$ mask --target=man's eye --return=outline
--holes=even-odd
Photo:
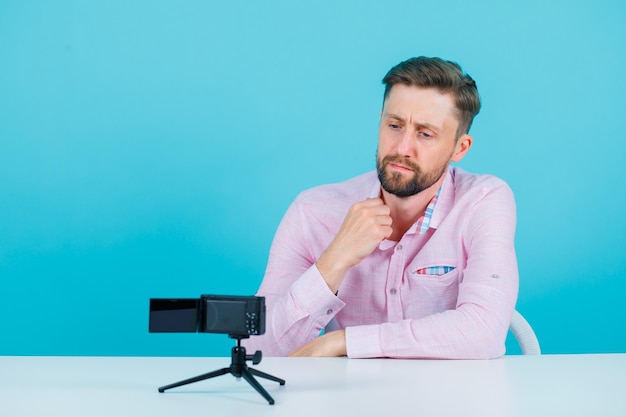
[[[391,123],[390,125],[389,123],[389,126],[390,128],[395,130],[400,128],[400,126],[396,124]]]
[[[430,133],[425,131],[420,131],[419,133],[422,137],[427,138],[431,138],[434,136]]]

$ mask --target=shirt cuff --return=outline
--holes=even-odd
[[[384,357],[380,341],[381,325],[377,324],[372,325],[365,325],[350,327],[346,327],[346,342],[347,356],[351,358],[363,358]]]
[[[291,290],[292,294],[297,301],[297,305],[315,321],[323,327],[340,311],[345,307],[345,303],[339,298],[333,294],[320,273],[315,264],[314,264],[296,281],[292,285]]]

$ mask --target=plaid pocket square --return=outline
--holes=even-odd
[[[422,268],[414,271],[413,274],[424,275],[435,275],[440,276],[452,271],[456,268],[452,266],[432,266],[430,267]]]

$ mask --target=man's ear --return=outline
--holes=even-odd
[[[463,134],[457,141],[455,145],[455,149],[453,154],[451,158],[451,162],[458,162],[463,159],[471,147],[473,139],[469,134]]]

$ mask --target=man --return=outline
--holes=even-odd
[[[390,70],[384,78],[385,90],[379,130],[376,171],[367,173],[342,183],[317,187],[301,193],[287,211],[277,231],[271,250],[266,273],[257,295],[266,296],[267,313],[266,334],[246,341],[249,348],[261,349],[266,356],[330,356],[471,359],[495,358],[504,354],[506,336],[517,297],[518,275],[514,243],[516,214],[513,194],[504,182],[492,176],[471,174],[448,164],[462,160],[471,147],[473,139],[468,133],[474,117],[480,111],[480,101],[475,82],[455,63],[437,58],[418,57],[402,62]]]

